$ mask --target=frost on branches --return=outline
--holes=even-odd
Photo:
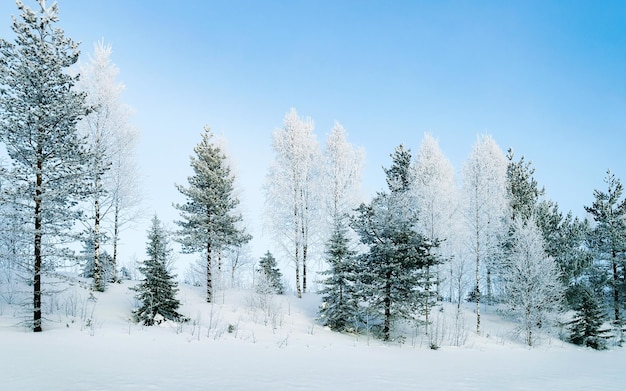
[[[78,44],[64,36],[63,30],[55,26],[58,21],[58,11],[56,3],[47,8],[44,0],[40,0],[38,13],[18,2],[22,20],[14,18],[12,29],[16,36],[15,44],[0,39],[0,136],[12,161],[10,192],[16,195],[16,200],[29,210],[31,225],[28,229],[32,237],[32,251],[33,261],[29,263],[33,277],[33,331],[42,331],[41,311],[42,273],[55,250],[52,243],[59,242],[58,238],[69,230],[79,215],[75,207],[78,201],[86,196],[89,157],[84,147],[84,141],[77,133],[76,124],[87,112],[84,95],[77,93],[74,88],[78,77],[69,75],[68,70],[77,60],[79,55]]]
[[[502,273],[506,290],[505,300],[507,307],[521,324],[520,331],[525,343],[530,346],[534,346],[538,341],[538,329],[547,329],[554,324],[556,318],[562,307],[564,290],[559,277],[559,269],[554,259],[546,254],[544,249],[545,243],[542,235],[533,217],[525,220],[520,217],[516,217],[513,223],[512,247],[508,258],[504,263]]]

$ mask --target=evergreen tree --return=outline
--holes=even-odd
[[[592,292],[588,289],[583,289],[580,302],[575,309],[577,313],[569,324],[569,327],[571,332],[569,341],[577,345],[582,345],[594,348],[594,349],[601,350],[606,348],[606,340],[609,329],[603,329],[602,326],[604,322],[605,315],[604,311]]]
[[[205,131],[202,136],[202,140],[194,149],[196,156],[191,158],[191,164],[195,175],[188,177],[189,187],[177,185],[177,189],[188,199],[185,204],[174,206],[179,210],[182,220],[176,222],[180,228],[177,239],[181,244],[184,252],[189,253],[202,252],[206,257],[206,280],[207,284],[206,301],[210,303],[213,299],[212,274],[212,257],[214,252],[218,253],[224,246],[237,246],[249,241],[251,236],[245,233],[238,225],[242,220],[242,216],[235,211],[240,201],[234,196],[234,178],[228,165],[224,154],[219,147],[212,142],[212,134],[209,128],[205,126]]]
[[[324,325],[335,331],[353,331],[358,321],[358,302],[356,292],[356,265],[355,260],[356,252],[350,249],[350,241],[348,237],[347,227],[338,221],[327,244],[326,255],[325,259],[329,266],[327,270],[319,273],[326,277],[322,282],[324,286],[319,293],[322,297],[322,303],[319,310],[319,316]]]
[[[172,251],[169,245],[168,236],[156,214],[152,220],[152,224],[148,232],[146,248],[147,259],[143,263],[139,270],[145,277],[133,290],[137,292],[136,297],[141,303],[140,307],[134,311],[135,320],[149,326],[159,321],[159,315],[165,319],[177,321],[184,318],[177,312],[180,304],[176,297],[178,290],[175,278],[168,269],[168,264]]]
[[[606,286],[612,292],[613,312],[613,322],[616,329],[620,330],[622,325],[621,308],[623,301],[620,297],[620,291],[623,298],[625,288],[626,234],[626,199],[622,198],[623,188],[621,182],[609,169],[605,181],[609,187],[606,193],[595,189],[594,194],[595,200],[590,208],[585,205],[585,209],[593,218],[595,225],[589,236],[589,245],[593,252],[595,266],[606,274],[607,278]]]
[[[53,253],[52,238],[70,229],[79,214],[74,207],[79,199],[84,198],[86,186],[86,168],[90,160],[84,148],[84,140],[77,135],[76,126],[78,120],[87,113],[84,95],[75,92],[74,86],[79,76],[69,75],[68,68],[77,62],[79,54],[78,45],[69,38],[65,37],[63,30],[55,26],[58,21],[58,9],[55,2],[48,8],[44,0],[38,0],[40,11],[36,12],[17,1],[21,13],[21,21],[14,17],[12,29],[16,36],[15,44],[0,39],[0,136],[13,163],[12,170],[10,174],[15,185],[14,192],[22,198],[20,202],[29,208],[31,212],[33,249],[33,331],[42,331],[41,316],[42,272],[46,266],[44,262]]]
[[[428,266],[432,267],[441,261],[433,253],[433,249],[438,246],[416,231],[416,209],[412,206],[409,191],[411,183],[410,165],[411,157],[409,151],[400,145],[392,156],[393,160],[392,167],[385,170],[390,193],[379,193],[369,205],[362,204],[357,210],[352,226],[359,235],[361,242],[369,248],[368,252],[357,258],[358,277],[360,288],[360,300],[364,301],[369,313],[382,319],[382,336],[384,340],[390,340],[391,328],[395,321],[401,319],[415,319],[423,310],[424,294],[431,294],[422,287],[424,269]]]
[[[267,251],[267,253],[260,259],[259,264],[259,268],[257,271],[262,277],[265,282],[270,286],[274,293],[279,294],[283,294],[284,290],[282,282],[282,274],[278,268],[276,260],[271,252]]]

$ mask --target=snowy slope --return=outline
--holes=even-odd
[[[134,304],[133,294],[126,284],[110,286],[106,293],[94,294],[96,300],[88,300],[89,292],[77,285],[70,288],[56,301],[55,310],[48,313],[44,333],[34,334],[17,325],[16,309],[3,303],[0,319],[0,390],[7,390],[292,390],[398,390],[433,389],[466,390],[504,389],[585,390],[622,390],[626,382],[626,352],[622,349],[600,352],[579,348],[548,338],[541,347],[530,350],[511,339],[508,332],[513,326],[490,312],[484,316],[484,336],[478,337],[467,329],[467,340],[463,347],[444,346],[437,351],[428,349],[423,337],[408,337],[404,344],[386,344],[366,337],[337,334],[321,327],[314,322],[318,298],[313,293],[301,300],[288,296],[273,297],[269,313],[252,309],[255,296],[250,291],[226,291],[217,296],[217,304],[211,305],[203,302],[202,288],[182,286],[179,297],[184,304],[182,310],[191,320],[183,325],[171,323],[153,327],[143,327],[130,322],[129,316]],[[68,303],[77,302],[76,316],[68,316]],[[467,324],[472,325],[472,314],[468,308]]]

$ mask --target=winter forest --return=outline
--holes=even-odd
[[[425,133],[419,145],[405,145],[400,139],[379,174],[387,184],[375,194],[363,195],[362,179],[367,150],[350,142],[349,133],[339,122],[320,140],[312,120],[289,108],[270,137],[272,157],[263,185],[263,230],[271,235],[271,250],[254,255],[250,246],[254,239],[240,207],[240,194],[254,190],[240,187],[235,160],[209,126],[198,130],[198,142],[188,158],[191,174],[184,183],[171,184],[185,201],[171,203],[178,216],[171,227],[160,219],[161,211],[146,213],[142,205],[141,170],[134,155],[141,131],[132,125],[132,109],[123,102],[119,69],[111,60],[112,47],[101,39],[89,54],[64,32],[57,6],[38,0],[35,9],[18,2],[12,29],[14,36],[0,38],[0,320],[0,339],[24,338],[32,332],[106,335],[106,316],[94,313],[111,301],[115,326],[129,336],[156,330],[151,338],[156,343],[169,335],[185,335],[185,341],[256,341],[266,334],[279,349],[302,337],[282,331],[301,309],[308,336],[352,343],[420,347],[427,351],[463,347],[469,350],[479,341],[496,340],[529,349],[566,346],[591,354],[621,351],[626,335],[626,196],[620,179],[609,170],[604,173],[604,188],[588,189],[594,200],[582,218],[560,208],[536,179],[532,158],[501,147],[490,134],[480,134],[461,167],[454,167],[441,150],[436,134]],[[150,221],[144,236],[145,252],[140,259],[122,259],[117,248],[138,221]],[[180,266],[175,253],[190,254],[196,262]],[[493,325],[503,325],[501,335],[494,335]]]

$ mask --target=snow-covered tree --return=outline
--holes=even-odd
[[[169,242],[168,235],[157,216],[155,215],[148,233],[146,248],[147,257],[138,270],[144,275],[144,279],[132,289],[136,292],[136,298],[142,304],[134,312],[136,321],[148,326],[158,323],[160,318],[176,321],[185,319],[177,312],[181,302],[175,297],[178,292],[176,276],[172,274],[168,268],[172,252]]]
[[[140,197],[136,186],[138,175],[135,169],[134,153],[137,137],[137,130],[129,125],[130,108],[121,102],[121,95],[125,87],[122,82],[116,81],[120,70],[111,62],[112,47],[99,40],[94,46],[94,52],[89,62],[80,66],[81,78],[76,86],[86,94],[88,104],[93,108],[92,112],[79,122],[79,130],[86,138],[93,155],[91,166],[92,177],[89,207],[92,221],[87,224],[87,237],[94,246],[94,285],[97,290],[103,290],[106,282],[101,276],[99,259],[102,246],[105,240],[104,222],[109,216],[113,226],[111,236],[113,240],[113,279],[115,279],[117,268],[117,253],[120,225],[130,217],[134,217],[135,213],[123,214],[137,206]]]
[[[176,240],[181,243],[183,251],[187,253],[202,253],[206,258],[206,282],[207,286],[206,299],[209,303],[213,301],[212,256],[227,246],[237,246],[250,240],[251,236],[245,233],[237,224],[244,219],[236,211],[239,200],[234,196],[233,189],[234,177],[226,161],[226,157],[219,147],[214,144],[212,140],[213,136],[209,128],[205,127],[201,142],[194,148],[196,156],[191,156],[191,165],[195,174],[188,178],[189,187],[179,185],[175,186],[187,199],[185,204],[174,204],[180,213],[182,220],[175,222],[180,227]]]
[[[399,146],[392,156],[393,162],[391,167],[385,170],[389,193],[379,193],[368,205],[362,204],[358,209],[352,224],[362,243],[368,247],[368,251],[357,258],[357,266],[361,300],[366,303],[367,311],[382,320],[382,335],[384,340],[390,340],[392,324],[398,319],[409,319],[418,320],[419,315],[423,313],[423,304],[425,294],[423,273],[426,267],[432,267],[438,263],[439,259],[434,253],[434,248],[439,244],[431,242],[416,230],[417,214],[411,202],[411,154],[403,146]]]
[[[468,255],[475,260],[475,283],[474,292],[476,304],[476,331],[480,334],[480,307],[482,296],[482,268],[485,267],[487,276],[487,298],[491,298],[491,274],[498,252],[498,239],[502,232],[507,203],[506,194],[506,172],[507,164],[505,156],[491,136],[479,136],[476,143],[463,168],[463,183],[461,199],[462,200],[464,220],[467,234],[466,243]]]
[[[418,150],[413,167],[413,180],[411,188],[417,212],[417,230],[432,242],[441,241],[440,247],[435,250],[444,259],[452,258],[455,249],[454,241],[458,234],[457,224],[457,193],[453,167],[449,160],[445,157],[439,147],[438,141],[431,135],[426,133]],[[426,332],[428,335],[429,314],[433,296],[437,297],[441,296],[440,287],[442,278],[439,268],[432,270],[427,266],[424,271],[424,288],[427,293],[424,304]]]
[[[537,333],[538,329],[550,325],[555,315],[560,313],[564,290],[560,280],[559,269],[554,259],[545,253],[545,243],[541,231],[537,226],[534,217],[523,219],[519,215],[513,222],[513,235],[510,253],[502,268],[502,275],[504,280],[506,293],[504,299],[508,308],[515,316],[521,324],[520,329],[526,344],[530,346],[535,345],[538,339]]]
[[[273,293],[279,294],[283,294],[284,289],[282,282],[282,274],[278,268],[276,260],[271,252],[267,251],[265,255],[260,259],[259,264],[257,271],[261,277],[269,286],[273,291]]]
[[[323,324],[336,331],[346,331],[353,330],[358,322],[358,296],[356,291],[357,275],[356,252],[351,247],[347,228],[340,218],[327,244],[325,260],[330,267],[319,274],[324,275],[323,286],[319,293],[322,297],[322,303],[319,310],[319,317]]]
[[[604,329],[603,326],[605,318],[605,312],[598,300],[590,289],[584,289],[581,295],[581,300],[575,309],[576,313],[573,319],[569,322],[570,334],[569,341],[577,345],[582,345],[590,347],[597,350],[602,350],[606,348],[606,342],[610,329]]]
[[[14,18],[12,29],[16,36],[15,43],[0,39],[0,136],[13,163],[11,175],[15,185],[14,192],[22,198],[23,205],[30,209],[33,226],[28,228],[33,240],[33,331],[42,331],[41,317],[42,271],[47,255],[52,254],[52,238],[69,229],[78,216],[75,206],[77,200],[85,195],[87,166],[90,159],[84,148],[84,140],[77,135],[76,124],[87,112],[84,95],[76,92],[74,87],[79,77],[68,74],[69,67],[76,63],[79,55],[78,45],[64,34],[63,30],[56,26],[58,19],[58,9],[56,3],[47,8],[45,0],[38,0],[39,10],[35,11],[18,1],[22,19]]]
[[[298,297],[307,292],[307,272],[312,245],[321,225],[321,197],[319,193],[320,152],[312,120],[308,118],[303,120],[298,115],[295,109],[291,109],[285,116],[282,128],[275,130],[273,134],[273,149],[275,155],[270,167],[266,184],[266,222],[281,248],[295,267],[295,286]]]
[[[623,292],[620,299],[620,293],[626,286],[626,201],[623,197],[623,187],[619,179],[609,170],[605,179],[608,188],[606,192],[594,190],[595,199],[591,207],[585,206],[585,210],[592,216],[594,225],[589,237],[589,243],[594,255],[596,267],[603,271],[606,275],[606,287],[611,290],[613,306],[613,322],[616,329],[621,329],[622,324],[621,313],[623,302]]]
[[[337,222],[346,218],[359,204],[361,176],[365,157],[364,150],[349,143],[347,139],[347,131],[336,121],[331,132],[327,138],[323,154],[324,165],[323,169],[324,191],[325,192],[327,220],[332,230],[336,229]]]

